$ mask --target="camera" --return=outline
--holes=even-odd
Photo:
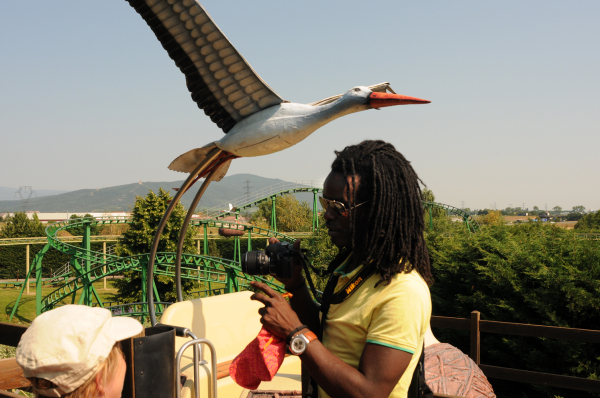
[[[260,250],[247,252],[242,258],[242,271],[247,274],[252,275],[271,275],[280,278],[292,278],[292,259],[299,254],[293,250],[293,245],[287,242],[279,242],[267,246],[264,251]]]

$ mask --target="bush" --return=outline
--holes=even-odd
[[[458,228],[450,239],[439,233],[429,233],[427,237],[435,283],[431,288],[434,315],[468,318],[473,310],[480,310],[482,319],[509,322],[589,329],[599,328],[600,322],[600,246],[596,241],[578,240],[573,232],[552,226],[535,223],[527,223],[517,226],[494,225],[483,227],[480,233],[471,234]],[[491,334],[482,334],[482,364],[596,379],[600,376],[600,346],[578,342]],[[548,387],[491,380],[499,397],[534,397],[560,395],[564,397],[590,397],[595,395],[565,390],[561,391]],[[435,329],[441,340],[454,345],[466,352],[470,351],[468,335],[460,332]]]

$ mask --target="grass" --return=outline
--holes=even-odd
[[[36,303],[35,288],[32,284],[29,292],[34,293],[29,295],[23,294],[20,301],[19,306],[11,322],[16,324],[29,325],[36,316]],[[0,288],[0,322],[8,323],[11,312],[20,292],[20,288]],[[107,289],[103,291],[103,284],[101,281],[93,284],[102,301],[116,301],[116,297],[117,289],[112,286],[112,282],[110,279],[107,283]],[[56,289],[43,287],[42,290],[42,296],[44,297]],[[66,305],[71,303],[71,296],[61,302]],[[76,296],[75,303],[77,303],[82,291],[78,291]]]

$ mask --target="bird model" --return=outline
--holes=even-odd
[[[218,181],[223,178],[233,158],[265,155],[280,151],[298,143],[327,123],[339,117],[359,111],[397,105],[430,103],[430,101],[395,94],[387,82],[367,87],[361,86],[355,87],[345,93],[309,104],[287,102],[266,84],[239,53],[220,30],[202,6],[196,0],[127,0],[148,24],[170,56],[186,77],[186,83],[193,100],[226,134],[222,139],[182,154],[169,165],[170,170],[191,173],[215,148],[220,151],[217,157],[206,165],[197,178],[205,176],[210,172],[216,170],[212,180]]]
[[[337,95],[309,104],[292,103],[283,99],[264,82],[239,53],[220,30],[202,6],[196,0],[127,0],[148,24],[172,59],[186,77],[186,84],[193,100],[226,135],[222,139],[189,151],[176,158],[168,167],[172,170],[190,173],[165,212],[157,228],[149,256],[147,275],[148,307],[152,325],[156,324],[152,283],[155,261],[161,235],[170,215],[183,194],[201,177],[206,177],[193,200],[180,230],[175,263],[176,285],[178,302],[183,300],[181,284],[181,263],[184,237],[193,212],[211,181],[219,181],[224,177],[233,158],[260,156],[280,151],[298,143],[327,123],[339,117],[359,111],[397,105],[430,103],[430,101],[399,95],[391,90],[389,83],[355,87],[343,94]]]

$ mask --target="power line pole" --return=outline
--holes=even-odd
[[[245,187],[244,187],[247,200],[247,203],[250,202],[250,196],[251,188],[252,188],[250,184],[251,182],[248,180],[246,180],[245,183]]]
[[[25,212],[27,211],[27,206],[31,197],[36,195],[35,191],[33,191],[31,186],[20,186],[18,190],[14,193],[16,197],[18,195],[21,201],[22,211]]]

